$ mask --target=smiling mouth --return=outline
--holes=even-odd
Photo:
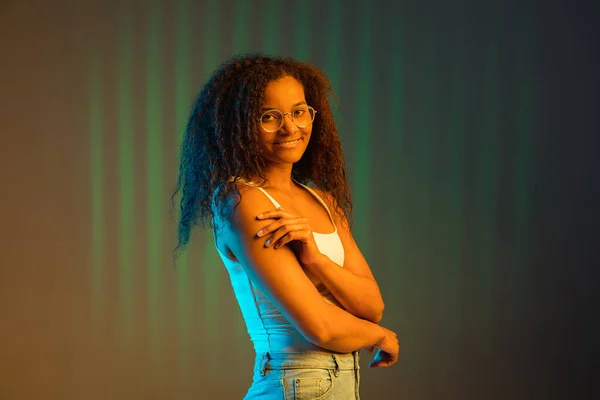
[[[302,138],[296,138],[298,139],[287,141],[281,142],[277,142],[274,144],[291,144],[295,143],[301,139]]]

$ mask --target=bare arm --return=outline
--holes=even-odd
[[[338,352],[348,352],[377,344],[386,336],[385,330],[376,324],[358,318],[336,306],[325,302],[315,287],[305,274],[293,251],[285,246],[277,250],[263,245],[263,241],[256,237],[255,233],[265,224],[256,218],[256,210],[270,209],[272,205],[257,189],[245,187],[241,189],[242,199],[235,211],[228,230],[227,242],[231,250],[239,261],[250,278],[269,299],[289,320],[307,340],[321,347]]]
[[[355,316],[372,322],[377,324],[381,320],[384,306],[378,286],[375,280],[369,277],[356,275],[347,268],[345,263],[344,268],[341,268],[327,256],[323,254],[319,261],[313,265],[304,265],[307,270],[321,281],[329,290],[332,294],[343,306],[346,310]]]
[[[358,317],[377,323],[382,319],[384,304],[378,285],[368,264],[353,237],[346,219],[336,213],[332,213],[345,253],[344,268],[341,268],[325,255],[316,263],[312,265],[303,265],[307,270],[318,278],[329,290],[332,294],[349,312]],[[318,193],[329,206],[330,210],[335,210],[335,199],[324,191],[317,190]]]

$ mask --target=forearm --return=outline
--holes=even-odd
[[[313,343],[328,350],[344,353],[355,351],[359,349],[372,346],[378,344],[385,336],[385,332],[383,328],[376,324],[356,317],[334,305],[326,304],[321,331]]]
[[[348,312],[357,317],[376,323],[380,321],[382,316],[384,305],[377,283],[371,278],[358,276],[346,269],[341,267],[330,259],[325,255],[323,255],[315,264],[309,265],[303,265],[307,270],[324,284],[332,294]]]

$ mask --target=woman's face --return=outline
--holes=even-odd
[[[307,106],[302,84],[293,77],[286,76],[268,84],[265,90],[264,101],[261,110],[261,114],[271,110],[279,110],[282,114],[286,114],[283,119],[283,125],[277,130],[273,132],[266,131],[259,122],[259,142],[261,153],[267,164],[277,164],[282,165],[295,163],[299,161],[306,149],[312,132],[312,124],[304,128],[298,127],[291,119],[292,114],[288,114]]]

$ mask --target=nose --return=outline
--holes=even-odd
[[[280,130],[289,134],[291,134],[297,131],[298,129],[297,125],[292,121],[291,114],[290,116],[289,114],[284,116],[283,120],[283,124]]]

